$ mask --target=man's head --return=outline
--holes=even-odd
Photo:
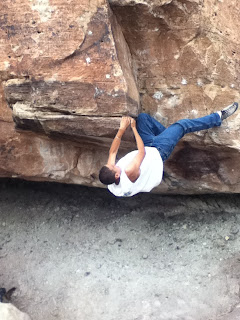
[[[115,166],[110,165],[106,165],[102,167],[99,173],[99,179],[103,184],[107,185],[115,183],[115,184],[119,184],[120,180],[121,170],[120,168],[114,165]]]

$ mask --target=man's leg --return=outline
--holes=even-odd
[[[154,137],[157,136],[163,132],[166,128],[160,123],[152,117],[149,115],[145,113],[140,113],[137,119],[137,130],[143,141],[145,146],[151,146],[152,142]]]
[[[215,126],[220,126],[222,121],[219,113],[213,113],[213,114],[203,117],[195,119],[183,119],[178,121],[169,127],[160,134],[158,136],[154,137],[153,141],[152,146],[157,148],[159,151],[164,162],[169,157],[174,148],[178,142],[184,135],[188,133],[207,129],[211,128]]]

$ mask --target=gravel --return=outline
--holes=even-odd
[[[240,221],[240,195],[174,196],[163,196],[151,194],[144,194],[126,199],[113,197],[107,190],[52,183],[41,183],[2,179],[0,185],[0,282],[2,287],[17,288],[12,300],[13,304],[36,320],[44,319],[77,320],[174,320],[239,319],[240,247],[239,225]]]

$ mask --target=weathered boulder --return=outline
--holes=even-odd
[[[128,114],[136,116],[139,111],[139,92],[143,111],[150,113],[167,126],[180,118],[201,116],[220,109],[234,100],[238,101],[240,96],[239,33],[240,24],[238,17],[240,3],[236,0],[230,2],[190,0],[109,0],[111,9],[106,1],[49,0],[15,1],[6,0],[0,4],[0,35],[0,118],[1,122],[0,151],[0,175],[36,180],[50,180],[100,186],[97,177],[98,169],[106,162],[108,147],[120,121],[121,115]],[[217,128],[186,136],[166,163],[164,181],[155,191],[168,193],[240,192],[240,173],[238,169],[240,146],[239,128],[240,124],[240,112]],[[134,147],[134,140],[130,132],[126,135],[122,153]],[[17,125],[15,130],[12,117]]]
[[[31,320],[29,316],[26,314],[22,312],[13,305],[10,303],[0,303],[0,316],[1,320]]]
[[[112,117],[127,114],[137,115],[139,100],[138,92],[132,72],[130,54],[121,30],[106,1],[92,1],[89,6],[89,1],[59,1],[52,2],[39,0],[30,1],[26,0],[12,7],[12,1],[5,1],[1,9],[3,17],[1,38],[3,43],[2,48],[5,55],[3,62],[5,78],[11,77],[4,83],[6,99],[13,110],[13,116],[19,128],[64,134],[64,128],[58,126],[59,122],[73,127],[72,122],[78,123],[82,121],[79,117],[87,116],[104,117]],[[103,135],[102,131],[96,131],[94,136]],[[72,132],[75,137],[82,133]],[[23,11],[19,15],[19,9]],[[104,125],[108,124],[104,119]]]
[[[36,180],[53,180],[94,185],[97,181],[97,174],[101,159],[106,155],[104,148],[108,146],[119,125],[120,117],[124,114],[137,115],[139,110],[139,95],[132,71],[130,53],[120,28],[106,1],[70,1],[58,1],[26,0],[14,2],[6,1],[0,3],[1,14],[0,73],[0,102],[1,131],[0,172],[1,176],[10,176]],[[133,136],[129,133],[127,140],[131,140]],[[12,115],[16,126],[15,130],[12,120]],[[12,114],[6,103],[12,108]]]
[[[121,26],[126,40],[129,45],[138,79],[138,85],[141,96],[141,101],[143,110],[151,113],[166,126],[182,118],[191,118],[200,117],[218,110],[234,101],[239,101],[240,78],[239,80],[240,68],[239,64],[240,56],[239,46],[240,42],[239,33],[240,23],[238,17],[240,4],[237,0],[229,2],[225,1],[175,0],[170,1],[160,0],[127,1],[110,0],[112,8]],[[160,191],[189,193],[214,192],[239,192],[240,175],[238,168],[240,145],[239,127],[240,123],[240,112],[223,123],[221,127],[185,136],[165,166],[165,182],[157,189]]]

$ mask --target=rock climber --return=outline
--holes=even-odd
[[[234,102],[222,110],[200,118],[192,119],[183,119],[178,121],[167,128],[160,123],[148,114],[142,113],[137,117],[137,121],[130,117],[122,117],[119,129],[110,147],[108,160],[106,165],[102,167],[99,173],[99,178],[102,183],[108,186],[110,192],[119,197],[127,197],[132,196],[140,192],[149,192],[161,182],[163,174],[163,162],[167,160],[178,142],[184,135],[188,133],[207,129],[221,125],[222,121],[232,115],[238,108],[238,103]],[[130,124],[137,144],[137,150],[131,152],[127,154],[116,163],[116,157],[121,141],[123,135]]]

